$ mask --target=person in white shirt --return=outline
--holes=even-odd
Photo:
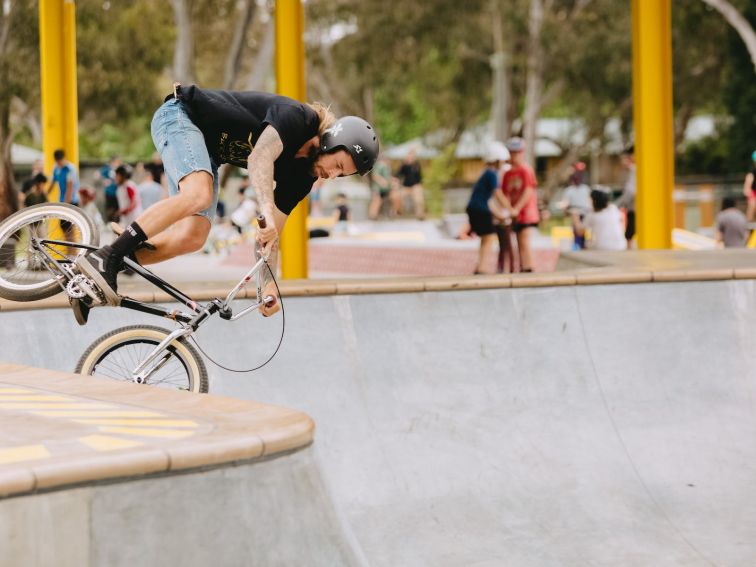
[[[246,185],[239,188],[239,192],[242,199],[239,205],[231,215],[231,224],[239,234],[243,234],[251,229],[252,225],[258,214],[258,206],[254,189]]]
[[[594,189],[591,193],[591,199],[594,211],[586,215],[582,222],[578,215],[573,213],[576,233],[584,236],[590,230],[590,237],[587,243],[588,248],[594,250],[626,250],[627,246],[624,234],[624,225],[621,213],[614,203],[610,203],[610,195],[605,191]]]

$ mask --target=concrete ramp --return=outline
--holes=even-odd
[[[756,291],[752,280],[601,285],[295,298],[286,301],[286,338],[281,352],[271,365],[250,376],[211,370],[211,392],[301,408],[319,424],[313,457],[324,482],[310,496],[328,500],[342,522],[356,559],[375,566],[754,566],[756,562]],[[70,369],[90,338],[119,325],[148,319],[118,312],[118,324],[105,310],[94,312],[89,326],[79,331],[67,310],[0,313],[1,343],[15,345],[0,358]],[[216,320],[199,333],[200,346],[225,365],[247,367],[275,344],[275,324],[248,319],[230,324]],[[33,350],[35,330],[49,328],[71,337],[65,349],[53,347],[41,354]]]

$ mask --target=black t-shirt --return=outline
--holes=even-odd
[[[283,144],[283,151],[274,164],[274,177],[276,184],[274,195],[275,205],[287,215],[308,194],[316,178],[308,170],[307,160],[294,157],[297,151],[309,140],[318,134],[319,119],[316,113],[308,106],[290,98],[269,93],[250,91],[242,92],[202,89],[193,85],[180,88],[180,98],[186,105],[192,120],[202,132],[210,155],[217,164],[227,163],[247,169],[247,159],[263,130],[269,125],[275,128]]]
[[[340,212],[339,213],[338,221],[348,221],[349,214],[349,210],[347,205],[338,205],[336,209]]]
[[[756,167],[754,167],[751,172],[752,176],[751,190],[755,193],[756,193]]]
[[[422,182],[422,175],[419,163],[414,162],[412,163],[403,163],[400,168],[397,175],[402,181],[403,187],[412,187]]]

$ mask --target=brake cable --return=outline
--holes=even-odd
[[[281,333],[278,343],[274,351],[265,362],[253,368],[247,369],[232,369],[221,364],[208,355],[200,346],[194,337],[194,335],[190,335],[190,339],[203,355],[215,365],[224,370],[234,373],[249,373],[260,369],[267,365],[277,354],[282,344],[285,333],[285,311],[284,304],[278,284],[274,274],[267,261],[264,261],[265,266],[269,272],[276,289],[281,307],[282,320]]]

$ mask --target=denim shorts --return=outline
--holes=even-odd
[[[196,214],[207,218],[211,223],[215,215],[219,196],[218,166],[209,155],[202,132],[191,120],[183,103],[176,99],[171,99],[163,104],[155,113],[151,125],[151,130],[153,141],[162,159],[168,181],[170,195],[177,195],[179,182],[190,173],[197,171],[205,171],[212,175],[213,181],[213,199],[210,207]]]

